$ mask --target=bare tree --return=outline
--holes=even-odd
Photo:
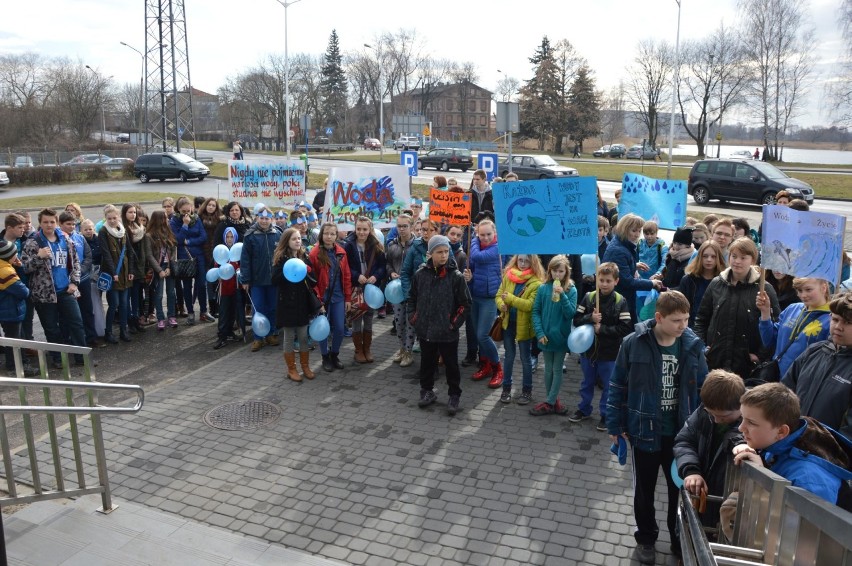
[[[98,118],[100,114],[106,110],[110,100],[109,95],[112,88],[112,78],[105,77],[98,71],[93,72],[80,61],[73,63],[65,60],[57,69],[56,87],[57,104],[62,108],[67,126],[79,142],[90,139],[93,131],[97,129]]]
[[[61,120],[55,100],[56,61],[47,59],[36,53],[29,52],[21,54],[0,55],[0,110],[4,127],[0,133],[0,143],[7,146],[29,143],[36,145],[44,145],[58,138],[61,133]]]
[[[117,91],[113,97],[114,102],[113,107],[120,117],[120,123],[122,131],[127,129],[139,131],[141,127],[140,118],[140,113],[144,106],[144,101],[138,84],[130,83],[126,83],[117,89]]]
[[[843,50],[838,60],[836,78],[830,82],[826,90],[827,98],[831,101],[829,106],[831,115],[836,125],[848,127],[852,126],[852,0],[842,0],[838,15],[838,21],[842,31],[843,43]]]
[[[601,133],[600,135],[601,145],[610,144],[625,133],[626,99],[626,89],[623,81],[620,81],[618,85],[612,88],[606,96],[601,96],[602,101],[601,120]]]
[[[673,53],[668,43],[651,40],[642,40],[637,47],[637,54],[632,65],[628,70],[630,78],[627,87],[627,95],[628,99],[648,133],[648,141],[652,146],[656,146],[656,140],[660,130],[659,113],[671,85],[671,76],[673,68]]]
[[[519,80],[514,77],[505,76],[498,81],[495,94],[496,98],[503,102],[508,102],[513,100],[518,94],[521,84]]]
[[[454,65],[449,73],[451,81],[456,84],[459,99],[462,122],[460,130],[460,135],[462,139],[467,139],[467,128],[469,125],[468,113],[471,109],[470,106],[471,90],[468,85],[474,84],[480,79],[474,63],[468,61],[463,63]]]

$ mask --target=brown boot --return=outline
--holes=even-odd
[[[251,351],[253,352],[257,352],[258,351],[262,348],[264,344],[263,340],[254,340],[252,343],[251,347]]]
[[[274,346],[278,346],[279,344],[279,339],[277,335],[269,334],[264,338],[265,345]]]
[[[372,332],[363,332],[363,353],[365,358],[368,363],[372,363],[374,360],[370,350],[373,337]]]
[[[300,361],[303,374],[305,378],[309,379],[314,379],[315,375],[312,371],[309,365],[309,351],[300,351]]]
[[[352,338],[355,350],[354,358],[355,362],[360,364],[367,363],[367,359],[364,355],[363,346],[363,332],[352,332]]]
[[[296,382],[302,382],[302,376],[297,372],[295,360],[295,352],[284,352],[284,357],[287,367],[287,377],[292,380]]]

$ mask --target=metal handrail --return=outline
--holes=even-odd
[[[136,385],[56,380],[5,378],[0,378],[0,387],[59,387],[69,389],[79,389],[132,392],[136,394],[137,399],[135,404],[131,407],[106,407],[102,406],[84,407],[43,406],[31,405],[0,405],[0,413],[25,414],[35,413],[42,414],[71,414],[75,415],[96,414],[114,414],[137,413],[142,407],[144,403],[144,391],[141,386]]]

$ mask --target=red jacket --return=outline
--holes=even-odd
[[[237,281],[238,277],[236,275],[227,280],[220,279],[219,283],[220,285],[220,292],[221,296],[235,296],[237,289]],[[228,262],[235,268],[235,272],[240,269],[240,262]],[[214,267],[219,267],[218,263],[213,262]]]
[[[320,264],[318,257],[321,244],[316,244],[309,254],[309,258],[313,267],[317,283],[314,290],[321,302],[329,285],[329,266]],[[345,302],[349,303],[352,291],[351,282],[351,274],[346,254],[344,249],[339,244],[335,243],[335,255],[337,259],[341,274],[343,294]]]

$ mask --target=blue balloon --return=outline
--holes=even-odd
[[[364,288],[364,300],[371,309],[379,309],[385,304],[385,297],[381,290],[376,286],[372,284],[366,284]]]
[[[234,266],[229,263],[225,263],[218,268],[218,276],[223,280],[230,280],[235,274],[235,270]]]
[[[206,273],[206,278],[207,282],[211,283],[215,283],[219,278],[219,272],[218,268],[210,268]]]
[[[309,324],[309,336],[316,341],[321,341],[327,338],[330,333],[330,326],[327,317],[324,315],[319,315]]]
[[[243,246],[243,243],[239,242],[233,245],[230,249],[229,254],[229,262],[239,262],[241,258],[241,254]]]
[[[582,353],[587,351],[592,345],[594,341],[594,330],[593,325],[588,324],[574,328],[570,333],[567,342],[567,346],[572,353]]]
[[[380,243],[383,245],[385,244],[385,238],[383,233],[380,229],[376,228],[374,228],[374,234]]]
[[[596,264],[597,254],[581,254],[581,266],[583,275],[594,275],[596,272]]]
[[[218,244],[213,250],[213,258],[215,262],[221,265],[228,263],[230,254],[230,250],[227,246],[223,244]]]
[[[405,298],[400,279],[395,279],[388,283],[385,289],[385,297],[387,301],[394,305],[401,304]]]
[[[256,312],[252,318],[252,329],[256,338],[261,338],[266,337],[270,333],[271,327],[269,319],[261,313]]]
[[[293,283],[299,283],[305,279],[307,272],[307,267],[303,260],[296,258],[291,258],[286,261],[283,267],[283,276],[289,281]]]
[[[682,488],[684,484],[683,479],[679,475],[677,465],[677,461],[676,459],[672,461],[671,472],[672,479],[674,483],[678,489]]]

